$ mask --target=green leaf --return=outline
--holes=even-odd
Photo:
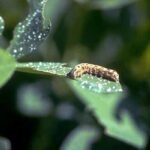
[[[65,63],[58,63],[42,62],[31,62],[29,63],[18,63],[17,66],[17,70],[23,72],[33,73],[47,75],[51,75],[66,76],[66,75],[71,69],[71,68],[64,66],[67,64]]]
[[[85,89],[89,89],[87,90],[98,93],[108,93],[117,92],[121,92],[123,91],[121,86],[119,82],[115,82],[111,81],[101,78],[94,76],[86,74],[84,75],[83,75],[79,78],[75,79],[77,80],[72,81],[72,83]]]
[[[67,138],[66,138],[61,147],[61,150],[90,150],[90,148],[93,142],[98,138],[99,134],[99,133],[98,129],[93,127],[87,126],[81,126],[77,128],[71,132]]]
[[[79,97],[86,105],[89,110],[93,112],[100,124],[103,124],[106,129],[106,134],[123,141],[136,147],[140,148],[144,148],[146,145],[147,140],[147,136],[146,133],[143,132],[137,128],[131,117],[126,110],[121,117],[122,117],[120,122],[114,117],[115,109],[121,99],[122,95],[122,93],[96,93],[81,87],[80,85],[75,82],[70,82],[70,84],[73,89]]]
[[[66,63],[61,63],[43,62],[32,62],[28,63],[18,63],[17,66],[17,70],[23,72],[33,73],[47,75],[55,75],[62,76],[66,77],[66,75],[72,68],[66,66]],[[110,81],[100,78],[95,77],[90,75],[82,75],[82,77],[81,77],[76,80],[71,80],[71,82],[74,82],[83,88],[85,88],[91,91],[99,93],[104,93],[121,92],[122,90],[122,88],[119,82],[114,82]]]
[[[0,50],[0,87],[1,87],[10,79],[14,72],[16,68],[16,62],[14,58],[7,52],[1,49]]]
[[[44,13],[45,8],[47,1],[48,0],[29,0],[30,10],[30,12],[24,21],[19,23],[15,29],[14,32],[14,36],[12,41],[11,42],[9,48],[8,46],[8,50],[15,58],[19,58],[24,56],[33,51],[37,50],[40,45],[47,37],[49,33],[50,29],[50,22],[49,18],[45,18]]]

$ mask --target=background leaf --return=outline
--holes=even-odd
[[[108,93],[103,94],[95,93],[83,88],[76,83],[74,82],[70,82],[71,86],[76,93],[79,97],[85,104],[89,110],[93,112],[95,116],[98,120],[100,124],[102,124],[105,128],[106,134],[123,141],[127,143],[135,146],[139,148],[143,148],[146,146],[147,140],[147,135],[143,131],[139,130],[134,122],[128,112],[123,112],[121,116],[121,121],[117,120],[114,115],[118,104],[121,99],[122,95],[121,93],[113,93],[113,92],[108,94]]]
[[[0,87],[1,87],[10,79],[14,72],[16,68],[16,62],[14,58],[7,52],[1,49],[0,50]]]
[[[11,150],[11,143],[7,138],[1,137],[0,138],[0,150]]]
[[[48,96],[46,91],[41,88],[41,84],[42,85],[39,81],[39,83],[37,83],[29,85],[24,85],[19,88],[17,92],[17,107],[20,113],[21,113],[27,116],[32,117],[39,117],[39,116],[43,117],[49,115],[52,110],[53,105],[50,98]]]
[[[94,142],[95,142],[99,135],[99,133],[98,129],[90,126],[80,126],[78,127],[71,132],[68,137],[67,137],[62,145],[60,150],[78,150],[76,149],[81,150],[90,150],[93,143]]]

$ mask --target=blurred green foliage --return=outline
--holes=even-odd
[[[52,24],[49,38],[43,42],[40,48],[19,59],[18,62],[32,62],[36,61],[59,62],[66,62],[74,64],[76,62],[87,62],[113,68],[119,72],[120,80],[124,90],[122,98],[116,98],[117,103],[109,103],[114,96],[99,94],[100,99],[89,96],[87,90],[84,94],[79,87],[69,86],[66,81],[57,77],[46,77],[39,74],[35,75],[16,72],[10,81],[0,89],[0,117],[1,121],[0,128],[0,132],[1,136],[6,137],[5,141],[0,139],[0,145],[5,150],[9,150],[11,145],[12,150],[32,150],[65,149],[67,143],[65,139],[70,139],[68,145],[73,149],[75,145],[73,141],[76,141],[76,137],[71,133],[77,130],[72,130],[83,125],[89,125],[100,130],[100,135],[99,139],[95,139],[96,134],[86,130],[87,134],[85,139],[78,130],[76,134],[83,149],[88,145],[88,148],[93,150],[102,149],[112,149],[112,147],[119,150],[126,149],[137,149],[130,145],[128,141],[133,140],[136,147],[148,148],[149,143],[146,145],[146,137],[136,133],[141,133],[146,132],[149,137],[150,119],[150,104],[149,100],[150,96],[150,36],[150,2],[147,0],[140,1],[136,0],[129,1],[123,0],[65,0],[48,0],[47,4],[42,11],[42,15],[46,18],[44,21],[44,25],[48,26],[50,18]],[[27,1],[13,0],[0,1],[0,15],[5,19],[5,29],[3,34],[0,38],[0,43],[3,48],[9,47],[10,40],[13,36],[13,31],[16,25],[27,16],[29,9]],[[112,132],[107,135],[106,126],[105,121],[110,122],[110,127],[112,118],[116,123],[124,121],[124,111],[128,114],[132,119],[133,129],[129,127],[132,132],[136,128],[137,132],[134,134],[128,134],[128,129],[125,137],[127,140],[125,144],[121,137],[116,138],[109,138],[109,134],[115,137]],[[1,72],[0,85],[4,84],[12,74],[16,66],[15,60],[7,54],[0,52],[0,70]],[[109,108],[114,105],[110,110],[111,117],[107,119],[103,113],[108,112],[105,105],[108,101]],[[116,132],[122,131],[113,126]],[[89,139],[95,140],[89,145]],[[7,77],[2,70],[7,70]],[[35,0],[29,0],[34,5]],[[37,71],[36,65],[32,70]],[[0,28],[0,36],[3,29],[4,28]],[[0,19],[0,25],[4,23]],[[26,50],[30,53],[30,48]],[[9,146],[4,147],[5,143]],[[71,92],[70,87],[73,87]],[[141,146],[141,141],[144,141]]]
[[[0,49],[0,59],[1,57],[0,62],[0,70],[1,74],[0,79],[0,87],[2,87],[13,74],[16,68],[16,62],[14,58],[7,52],[3,51],[5,50]]]

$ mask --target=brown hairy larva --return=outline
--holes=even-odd
[[[67,74],[67,78],[68,77],[72,79],[75,79],[80,77],[84,74],[87,74],[103,78],[104,79],[111,80],[109,81],[119,82],[119,75],[115,70],[109,69],[106,68],[98,65],[90,64],[86,63],[82,63],[77,65]]]

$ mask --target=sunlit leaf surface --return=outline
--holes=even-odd
[[[2,17],[0,15],[0,36],[1,36],[4,29],[4,21]]]
[[[62,146],[61,145],[61,150],[90,150],[93,143],[98,137],[100,133],[99,133],[98,129],[94,128],[95,127],[85,126],[81,126],[72,131],[69,135],[65,140]]]
[[[14,72],[16,68],[16,62],[14,58],[7,52],[1,49],[0,50],[0,87],[1,87],[7,82]]]
[[[41,42],[45,40],[49,33],[50,29],[50,23],[49,19],[50,18],[46,19],[43,14],[47,0],[29,0],[30,9],[30,13],[29,14],[24,21],[19,23],[15,29],[14,34],[13,40],[12,40],[8,49],[13,56],[17,58],[19,58],[37,49],[41,43]]]
[[[133,121],[133,120],[127,111],[124,111],[121,116],[121,121],[119,121],[115,118],[114,113],[115,115],[115,110],[118,104],[121,99],[122,95],[122,93],[98,93],[92,92],[88,90],[85,88],[83,88],[78,84],[74,82],[70,82],[71,86],[75,92],[79,97],[86,105],[89,110],[92,111],[99,122],[101,124],[105,127],[106,134],[123,141],[136,147],[140,148],[144,148],[146,145],[147,139],[147,135],[143,131],[139,130]]]
[[[18,63],[17,66],[17,70],[20,71],[24,72],[33,73],[47,75],[53,75],[66,76],[66,75],[71,69],[71,68],[64,66],[67,64],[63,63],[58,63],[42,62],[39,62],[35,63]]]

